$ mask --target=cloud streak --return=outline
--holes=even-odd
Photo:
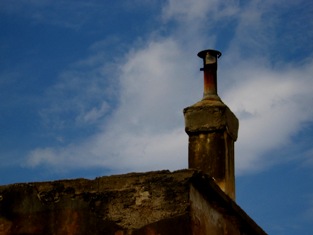
[[[282,147],[287,147],[291,142],[291,137],[304,127],[304,124],[311,121],[313,117],[313,111],[310,107],[313,99],[310,89],[313,84],[312,75],[313,60],[303,65],[285,66],[279,69],[268,68],[259,64],[244,63],[236,66],[235,70],[228,71],[229,75],[238,82],[225,92],[225,102],[230,105],[240,120],[240,132],[237,147],[237,167],[239,172],[259,169],[277,162],[285,160],[282,156],[270,156],[271,159],[265,156],[268,151]]]

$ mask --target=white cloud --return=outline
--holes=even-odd
[[[126,62],[122,66],[119,78],[120,88],[120,97],[119,106],[108,122],[106,122],[102,131],[79,144],[59,149],[37,149],[30,153],[28,164],[34,166],[41,164],[50,164],[57,167],[74,165],[76,167],[98,166],[109,167],[117,171],[136,170],[153,170],[165,168],[174,169],[187,166],[187,136],[184,132],[182,111],[184,104],[193,102],[189,92],[195,88],[189,78],[193,76],[193,68],[192,64],[185,66],[183,70],[181,65],[185,65],[186,55],[176,42],[170,39],[154,42],[150,42],[142,49],[128,54],[122,61]],[[86,112],[83,117],[97,116],[98,112]],[[192,94],[198,94],[195,90]]]
[[[64,148],[57,149],[53,148],[36,149],[31,152],[27,164],[32,167],[40,165],[47,165],[59,170],[80,168],[99,167],[109,168],[117,172],[140,171],[167,169],[173,170],[187,167],[187,159],[186,155],[187,149],[185,133],[181,130],[173,130],[163,134],[155,134],[155,135],[140,133],[137,135],[130,133],[104,133],[97,135],[80,145],[71,145]]]
[[[283,160],[279,155],[269,159],[263,155],[271,150],[286,146],[294,134],[301,129],[303,123],[312,120],[313,114],[311,107],[313,97],[311,93],[313,61],[307,61],[300,65],[295,63],[283,64],[276,68],[271,65],[269,55],[258,50],[246,60],[238,51],[259,46],[268,41],[270,37],[266,32],[265,24],[272,25],[261,17],[262,12],[249,12],[252,6],[240,9],[235,0],[229,7],[217,1],[196,1],[192,4],[188,1],[169,1],[163,11],[163,15],[167,20],[174,19],[180,24],[166,37],[151,37],[147,42],[126,54],[115,67],[120,72],[113,77],[118,80],[118,106],[107,120],[100,125],[98,133],[80,142],[60,148],[35,149],[28,157],[28,164],[32,166],[47,164],[57,168],[67,166],[77,167],[100,166],[113,169],[118,172],[163,169],[177,169],[187,166],[187,136],[184,132],[182,109],[198,101],[202,92],[202,74],[197,72],[202,62],[196,58],[196,53],[207,43],[213,45],[213,40],[209,31],[204,35],[201,27],[188,28],[199,18],[201,23],[210,18],[217,20],[231,16],[239,20],[235,29],[236,34],[229,48],[220,62],[219,78],[222,98],[225,102],[238,116],[240,120],[239,140],[236,144],[237,153],[236,157],[237,173],[242,174],[250,171],[254,171]],[[108,77],[106,72],[93,77],[85,83],[70,74],[65,74],[68,82],[61,82],[58,89],[65,90],[79,87],[90,88],[90,92],[83,92],[83,96],[92,99],[109,84],[100,82],[102,77]],[[107,112],[106,97],[100,95],[103,102],[99,107],[92,106],[88,101],[77,116],[86,122],[97,120]],[[81,102],[80,96],[73,98],[72,103]],[[261,29],[255,37],[249,38],[249,35],[256,32]],[[239,36],[243,34],[247,38],[243,40]],[[259,33],[263,38],[258,38]]]
[[[167,20],[171,20],[173,19],[182,22],[190,24],[191,23],[201,23],[209,19],[213,24],[213,20],[217,20],[223,18],[232,16],[238,12],[238,2],[231,0],[224,1],[212,0],[211,1],[201,0],[190,1],[186,0],[169,0],[163,9],[163,18]]]
[[[110,107],[107,102],[104,101],[99,108],[95,107],[91,108],[92,109],[86,112],[83,116],[79,116],[78,119],[82,119],[83,122],[88,123],[92,123],[99,120],[101,118],[108,112],[108,110]]]
[[[290,144],[290,138],[300,130],[302,129],[304,124],[312,120],[313,116],[313,110],[310,108],[313,101],[313,96],[310,89],[313,85],[312,75],[313,61],[301,66],[294,65],[293,67],[288,66],[278,69],[270,68],[262,64],[244,63],[239,62],[236,66],[227,72],[226,76],[231,76],[236,83],[231,85],[227,90],[224,97],[225,101],[239,117],[240,121],[240,126],[239,137],[237,145],[237,167],[239,172],[243,172],[257,169],[276,162],[284,160],[281,156],[276,156],[271,159],[265,157],[264,154],[268,151]]]

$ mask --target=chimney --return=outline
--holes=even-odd
[[[223,191],[235,201],[235,187],[234,164],[234,143],[237,138],[239,123],[237,118],[232,112],[221,100],[217,93],[217,59],[221,56],[221,52],[214,50],[205,50],[198,53],[198,56],[203,59],[203,66],[200,70],[204,72],[204,88],[203,99],[195,104],[184,109],[185,125],[185,130],[189,137],[189,145],[188,156],[189,168],[197,169],[201,170],[211,176]]]

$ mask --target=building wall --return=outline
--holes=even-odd
[[[214,182],[211,178],[200,172],[192,170],[180,170],[172,173],[168,171],[141,173],[136,173],[106,177],[101,177],[94,180],[79,179],[37,183],[14,184],[0,187],[0,235],[35,234],[70,234],[145,235],[164,235],[171,234],[180,235],[203,234],[235,234],[242,234],[242,227],[247,227],[250,232],[245,234],[266,234],[254,232],[259,229],[248,217],[244,217],[236,205]]]
[[[224,216],[221,212],[213,207],[201,194],[192,185],[190,189],[191,213],[191,217],[192,235],[206,234],[219,235],[227,234],[236,235],[240,235],[241,233],[239,229],[232,223],[226,218]]]
[[[130,174],[98,178],[94,180],[79,179],[37,183],[17,184],[5,186],[0,186],[0,235],[19,234],[119,234],[164,234],[165,230],[172,231],[176,228],[182,231],[181,235],[188,230],[189,209],[188,190],[188,180],[192,172],[178,172],[174,174],[166,171],[135,174]]]

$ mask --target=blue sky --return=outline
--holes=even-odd
[[[82,177],[86,178],[137,171],[145,171],[165,169],[175,170],[187,167],[187,155],[188,137],[184,131],[183,109],[200,100],[202,96],[202,75],[199,69],[203,64],[196,55],[200,50],[212,48],[222,51],[218,73],[218,92],[223,101],[230,107],[240,120],[239,136],[236,145],[236,171],[237,203],[262,227],[270,234],[311,234],[313,230],[313,152],[312,140],[313,132],[313,20],[313,2],[305,0],[247,1],[163,0],[108,1],[0,0],[0,161],[0,184]]]

